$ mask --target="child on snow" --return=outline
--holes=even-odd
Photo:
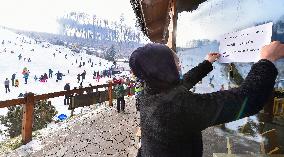
[[[15,87],[19,87],[19,80],[17,78],[15,81]]]

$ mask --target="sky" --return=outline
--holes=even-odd
[[[129,25],[134,27],[135,21],[135,15],[130,4],[129,0],[0,0],[0,25],[15,28],[19,28],[25,30],[30,30],[44,32],[57,33],[58,29],[58,26],[56,22],[57,18],[66,14],[73,11],[80,12],[84,12],[90,14],[94,14],[98,17],[111,20],[118,20],[123,13],[126,21]]]
[[[199,6],[197,10],[190,12],[184,12],[179,14],[177,32],[177,46],[185,46],[188,41],[199,39],[207,39],[214,40],[220,35],[231,32],[235,30],[250,27],[257,23],[267,21],[272,21],[277,19],[282,15],[284,15],[284,0],[209,0]],[[14,28],[44,32],[57,33],[58,31],[58,26],[55,19],[71,11],[84,12],[90,14],[95,14],[99,17],[113,21],[118,19],[123,14],[128,25],[134,27],[135,23],[135,15],[130,3],[130,0],[0,0],[0,25]]]

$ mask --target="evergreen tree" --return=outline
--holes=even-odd
[[[104,56],[106,60],[113,61],[115,60],[116,52],[114,45],[113,45],[105,52],[105,56]]]
[[[33,131],[41,129],[45,127],[51,122],[53,118],[57,113],[56,108],[50,104],[47,100],[43,100],[36,103],[34,110],[33,129]],[[8,107],[8,112],[6,116],[1,116],[0,119],[1,124],[8,128],[7,129],[8,135],[12,138],[17,136],[21,134],[22,124],[22,120],[23,116],[22,111],[22,106],[20,105],[16,105],[18,106],[14,106]]]

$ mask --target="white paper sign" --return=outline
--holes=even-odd
[[[239,31],[226,34],[220,37],[220,42],[219,51],[221,55],[221,56],[218,61],[221,63],[242,62],[256,62],[259,60],[260,56],[260,52],[261,48],[265,45],[268,45],[271,41],[272,31],[272,27],[273,23],[271,22],[266,24],[265,24],[254,27],[249,28]]]

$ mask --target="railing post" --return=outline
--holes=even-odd
[[[112,100],[113,102],[112,91],[112,81],[109,81],[108,91],[109,99],[109,106],[113,106]]]
[[[32,127],[33,121],[34,103],[35,103],[34,94],[32,93],[28,93],[26,97],[26,101],[24,105],[23,106],[23,111],[22,128],[22,140],[23,144],[26,144],[32,140]]]

